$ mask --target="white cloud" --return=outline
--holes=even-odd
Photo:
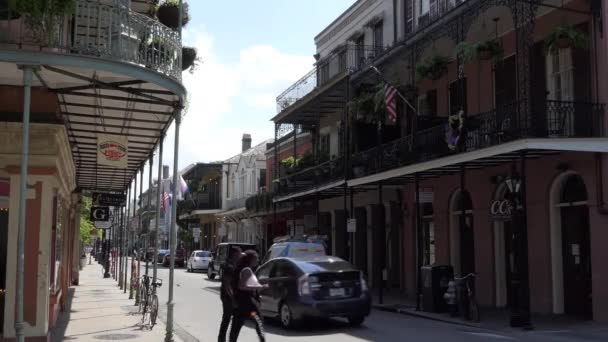
[[[265,45],[257,45],[246,47],[240,51],[238,62],[231,64],[225,63],[218,55],[214,47],[214,38],[203,29],[186,30],[184,37],[186,42],[193,42],[202,61],[194,74],[183,72],[183,82],[188,91],[188,112],[182,122],[180,137],[180,150],[179,163],[180,169],[193,162],[224,160],[238,153],[241,147],[241,137],[243,133],[251,133],[254,144],[273,137],[273,125],[268,121],[276,112],[275,97],[310,70],[314,61],[312,57],[286,54],[271,46]],[[166,138],[163,160],[165,164],[173,165],[173,149],[174,131],[171,127]]]

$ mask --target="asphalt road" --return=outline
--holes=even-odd
[[[581,341],[579,337],[566,334],[546,331],[526,332],[498,332],[445,323],[392,313],[374,310],[362,326],[358,328],[349,327],[346,322],[338,319],[310,322],[295,331],[288,331],[281,328],[278,322],[266,319],[265,328],[268,341],[309,341],[313,339],[318,342],[383,341],[478,341]],[[201,341],[217,341],[217,333],[221,317],[221,303],[219,297],[220,282],[208,280],[205,273],[187,273],[185,269],[176,269],[174,297],[175,309],[175,334],[186,342]],[[158,275],[163,281],[163,286],[159,292],[160,311],[159,318],[166,322],[166,305],[168,294],[168,268],[159,268]],[[250,324],[242,329],[239,342],[254,342],[258,340],[253,328]]]

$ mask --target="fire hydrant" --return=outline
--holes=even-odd
[[[448,282],[448,286],[446,291],[443,297],[446,301],[447,304],[450,308],[450,312],[452,316],[455,316],[457,311],[457,289],[458,283],[454,280],[452,280]]]

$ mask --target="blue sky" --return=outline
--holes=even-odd
[[[275,97],[310,70],[314,61],[312,56],[315,52],[314,37],[356,0],[245,0],[227,1],[189,0],[191,22],[184,30],[184,45],[195,46],[202,61],[193,75],[185,71],[183,81],[189,92],[188,109],[182,124],[179,163],[180,169],[191,163],[224,160],[240,152],[242,133],[251,133],[254,145],[274,136],[273,125],[269,120],[276,112]],[[167,136],[165,152],[163,163],[173,165],[173,132],[172,128]]]

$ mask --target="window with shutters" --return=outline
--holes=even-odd
[[[549,52],[546,58],[547,92],[548,90],[547,99],[551,101],[573,101],[574,97],[574,78],[572,58],[572,49],[559,49],[556,53]],[[548,129],[550,135],[571,135],[574,131],[574,126],[573,113],[569,111],[553,111],[548,113]]]
[[[384,45],[383,40],[383,33],[384,35],[383,28],[383,21],[381,21],[374,25],[373,30],[374,46],[378,49],[382,49]]]

